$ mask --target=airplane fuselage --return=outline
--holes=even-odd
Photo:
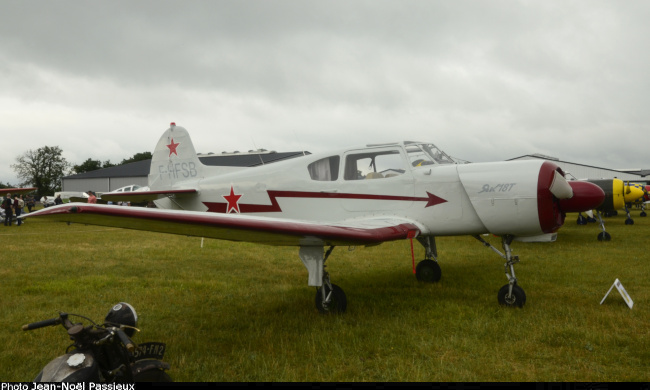
[[[161,208],[192,210],[220,213],[235,213],[310,221],[337,222],[372,216],[401,218],[416,223],[423,234],[446,235],[491,233],[533,236],[555,231],[561,224],[563,216],[559,212],[551,218],[551,222],[540,220],[540,172],[550,175],[559,168],[551,164],[535,161],[455,164],[447,159],[436,161],[434,156],[426,156],[426,143],[397,143],[393,144],[343,150],[339,152],[305,156],[271,164],[249,168],[222,169],[216,174],[209,172],[213,167],[204,166],[197,170],[198,161],[174,161],[176,156],[172,155],[166,160],[152,163],[150,185],[155,190],[155,182],[171,178],[178,185],[197,187],[200,197],[157,200],[156,205]],[[429,158],[423,163],[418,161],[421,157]]]

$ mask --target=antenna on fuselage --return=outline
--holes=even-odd
[[[254,139],[250,134],[249,136],[254,146],[254,149],[257,153],[260,159],[261,164],[264,165],[266,165],[265,164],[261,155],[261,151],[256,145]]]
[[[291,128],[291,130],[297,143],[300,148],[303,155],[303,156],[307,156],[306,155],[305,149],[301,146],[301,143],[298,137],[296,131],[295,133],[295,129]]]

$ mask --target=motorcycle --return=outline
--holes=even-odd
[[[137,330],[137,314],[130,304],[122,302],[113,306],[100,326],[85,316],[60,312],[58,317],[25,325],[21,328],[25,331],[62,324],[73,342],[66,350],[66,354],[58,357],[47,364],[34,380],[34,382],[95,382],[99,383],[168,382],[173,381],[165,371],[170,369],[170,365],[162,361],[166,347],[165,343],[153,342],[136,344],[130,339]],[[82,323],[73,323],[69,317],[77,317],[91,322],[86,326]]]

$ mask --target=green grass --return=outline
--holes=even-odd
[[[612,242],[597,242],[597,225],[576,226],[574,214],[569,216],[555,243],[513,243],[513,252],[523,260],[516,267],[517,276],[528,297],[524,309],[498,307],[496,293],[506,282],[502,259],[470,237],[444,237],[437,240],[443,276],[440,283],[429,285],[416,282],[412,272],[409,242],[401,241],[368,248],[336,248],[327,263],[333,282],[345,289],[349,308],[344,315],[320,316],[314,305],[315,289],[307,286],[307,272],[297,256],[297,248],[265,246],[205,239],[202,249],[200,238],[30,220],[21,228],[0,226],[0,242],[3,247],[0,270],[0,381],[29,381],[53,358],[62,354],[70,342],[62,326],[24,332],[20,328],[24,323],[55,317],[57,310],[83,314],[100,321],[115,302],[128,301],[139,311],[141,332],[134,337],[135,342],[162,341],[168,344],[166,359],[172,366],[169,374],[179,381],[648,381],[650,356],[648,303],[650,299],[650,266],[647,259],[650,218],[640,218],[634,210],[635,226],[626,226],[622,216],[605,219]],[[631,311],[615,289],[601,306],[600,300],[618,277],[636,303]],[[424,255],[422,248],[416,243],[416,260]],[[499,238],[489,237],[490,242],[500,248]]]

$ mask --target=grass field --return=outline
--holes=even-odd
[[[70,342],[62,326],[23,332],[20,327],[26,323],[55,317],[58,310],[86,315],[100,322],[113,304],[125,300],[139,311],[141,332],[134,337],[135,342],[160,341],[168,343],[166,358],[173,368],[168,373],[177,381],[650,381],[650,342],[649,338],[650,266],[648,259],[650,218],[640,218],[634,210],[635,226],[625,226],[623,216],[605,219],[612,242],[597,242],[598,225],[576,226],[575,215],[569,215],[555,243],[514,243],[512,251],[522,259],[515,269],[528,298],[524,309],[502,308],[497,303],[497,290],[506,283],[502,259],[470,237],[444,237],[437,240],[443,280],[433,286],[416,282],[412,273],[409,241],[401,241],[368,248],[336,248],[327,263],[333,281],[345,290],[349,303],[345,315],[322,316],[314,306],[315,289],[307,286],[307,272],[297,256],[297,248],[273,247],[206,239],[201,249],[201,238],[30,220],[22,227],[0,227],[1,258],[0,273],[0,381],[29,381],[53,358],[62,354]],[[615,289],[601,306],[601,300],[616,278],[620,279],[636,304],[629,309]],[[423,257],[423,249],[416,243],[416,256]],[[489,237],[494,246],[500,247],[498,238]]]

